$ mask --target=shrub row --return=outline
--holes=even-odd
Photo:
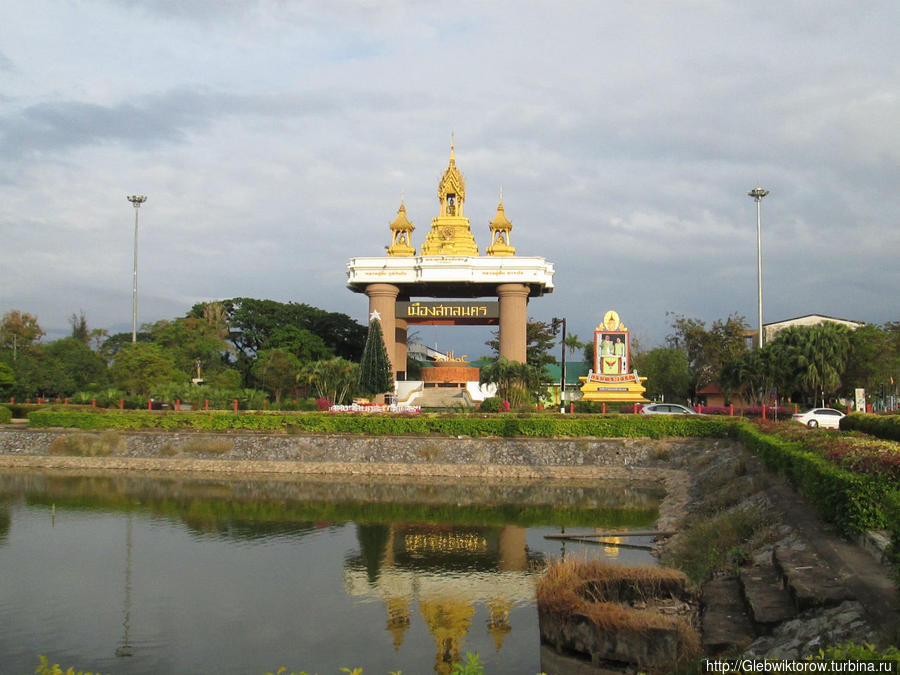
[[[658,438],[672,436],[722,437],[729,435],[730,422],[726,420],[684,416],[616,416],[482,415],[368,414],[324,413],[276,413],[109,411],[90,412],[50,409],[29,413],[29,425],[34,428],[63,427],[93,430],[104,429],[149,429],[213,431],[241,430],[298,433],[355,433],[377,435],[420,435],[437,434],[458,436],[539,437],[640,437]]]
[[[736,438],[760,456],[766,466],[783,474],[812,503],[816,506],[823,517],[834,524],[846,535],[870,529],[880,529],[885,527],[888,520],[884,506],[885,498],[892,486],[890,481],[877,477],[851,472],[839,467],[817,453],[804,450],[800,442],[786,440],[766,434],[753,424],[742,422],[733,426]]]
[[[882,415],[876,415],[857,413],[853,413],[841,419],[839,427],[843,430],[857,431],[887,440],[900,441],[900,415],[896,414]]]
[[[12,412],[9,408],[4,406],[0,406],[0,424],[7,424],[11,421],[12,417]]]

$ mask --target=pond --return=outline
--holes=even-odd
[[[535,481],[487,484],[478,480],[333,478],[235,480],[16,472],[0,472],[0,673],[33,673],[41,653],[63,666],[115,675],[178,673],[228,673],[258,675],[281,668],[330,675],[345,667],[363,667],[366,675],[447,673],[468,652],[478,652],[489,674],[540,672],[540,650],[534,584],[544,562],[566,555],[597,557],[628,565],[654,563],[647,551],[544,539],[549,533],[653,527],[662,493],[658,487],[607,482]]]

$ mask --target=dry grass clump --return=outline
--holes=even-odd
[[[225,454],[232,450],[234,446],[233,440],[227,439],[196,439],[187,442],[181,448],[182,452],[196,454],[211,454],[220,455]]]
[[[51,443],[49,449],[51,454],[68,456],[101,457],[123,452],[125,448],[124,439],[116,432],[105,432],[101,434],[68,434],[55,438]]]
[[[635,609],[626,603],[657,599],[684,598],[687,578],[681,571],[657,567],[623,567],[595,561],[584,561],[569,558],[549,565],[537,585],[537,598],[539,611],[560,616],[582,616],[591,621],[599,631],[611,633],[620,632],[631,632],[638,635],[647,635],[654,630],[677,630],[679,663],[683,663],[700,654],[700,636],[687,617],[667,615],[653,610]]]
[[[644,601],[654,598],[683,598],[685,593],[686,577],[682,572],[673,569],[649,566],[639,567],[626,567],[605,564],[599,561],[587,561],[570,558],[552,564],[547,567],[537,586],[538,603],[549,610],[562,612],[594,603],[622,603]]]

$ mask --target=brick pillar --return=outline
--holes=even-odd
[[[502,284],[497,287],[497,294],[499,298],[499,329],[500,355],[511,361],[526,362],[526,345],[527,301],[530,288],[522,284]]]
[[[377,283],[368,285],[365,290],[369,300],[369,316],[377,310],[381,318],[381,326],[384,338],[387,355],[392,365],[392,371],[396,380],[397,366],[398,362],[395,357],[396,347],[396,335],[395,304],[399,291],[399,287],[389,284]],[[401,370],[405,370],[405,364],[402,365]],[[367,326],[369,320],[367,316]]]

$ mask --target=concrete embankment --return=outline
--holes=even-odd
[[[715,445],[720,441],[695,439],[516,439],[449,437],[369,437],[345,435],[297,435],[246,433],[146,432],[84,432],[65,430],[25,430],[8,428],[0,430],[0,467],[41,470],[163,472],[232,474],[244,477],[282,475],[351,475],[466,478],[495,481],[532,479],[577,480],[609,480],[660,485],[666,495],[660,507],[659,529],[670,529],[687,503],[690,480],[686,470],[640,466],[672,452],[692,454]],[[68,456],[60,453],[69,440],[78,437],[99,443],[110,453],[104,456]]]

